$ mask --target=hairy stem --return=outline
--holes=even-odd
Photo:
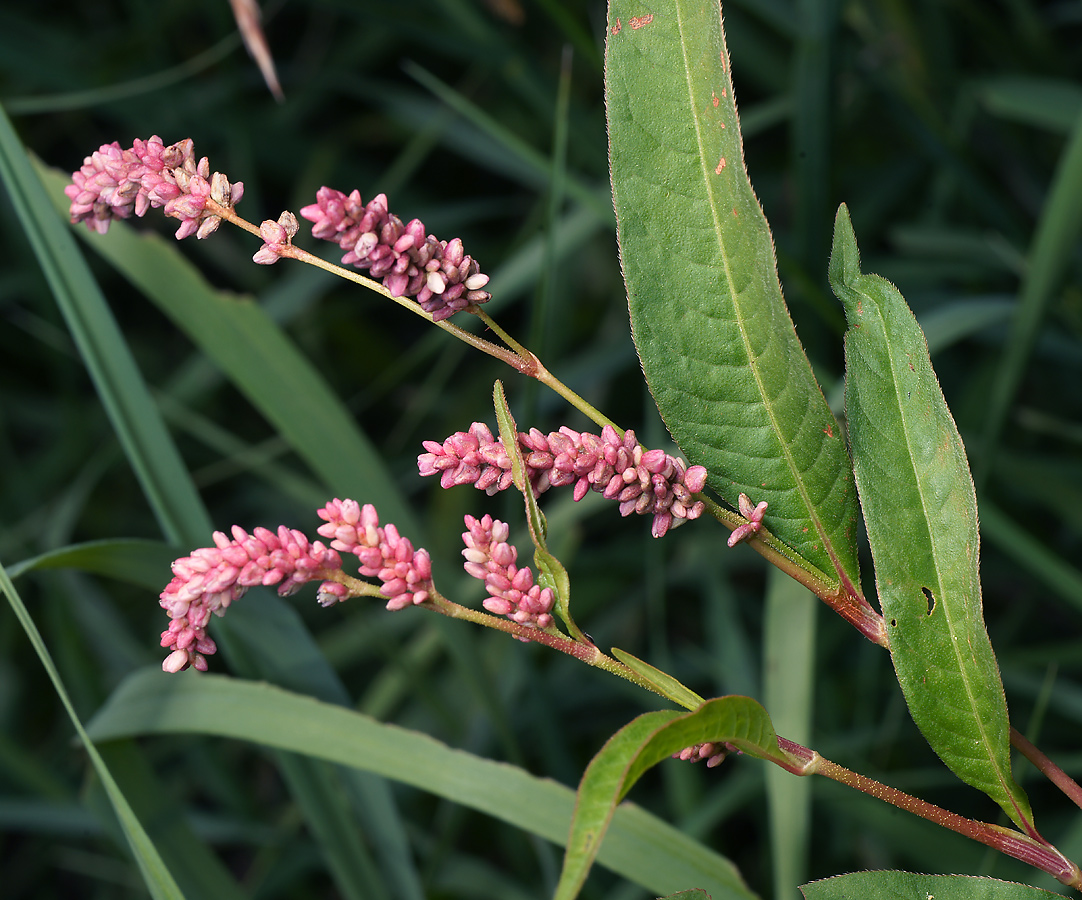
[[[779,746],[797,761],[791,766],[782,766],[789,771],[801,775],[818,774],[854,788],[941,826],[975,840],[1048,873],[1067,886],[1082,890],[1082,871],[1047,841],[993,824],[968,819],[845,768],[824,758],[815,751],[783,738],[778,737]]]

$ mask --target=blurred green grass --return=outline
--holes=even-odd
[[[841,374],[840,309],[826,287],[826,244],[836,203],[849,203],[868,270],[894,279],[927,328],[936,366],[990,508],[983,555],[986,613],[1016,725],[1080,774],[1082,488],[1082,261],[1071,213],[1049,220],[1051,189],[1081,175],[1058,167],[1082,114],[1082,5],[1076,2],[728,0],[724,7],[750,173],[774,229],[783,283],[799,332],[828,395]],[[493,278],[495,315],[576,390],[653,445],[665,439],[633,354],[610,219],[600,58],[604,4],[571,0],[268,3],[264,21],[288,100],[275,105],[235,37],[227,3],[197,0],[185,4],[55,3],[0,8],[0,97],[29,150],[67,173],[103,141],[193,137],[197,151],[247,188],[239,211],[255,221],[307,204],[320,184],[390,195],[392,209],[446,239],[458,235]],[[464,489],[445,493],[415,475],[420,443],[492,418],[491,381],[502,377],[521,426],[583,425],[557,402],[376,296],[286,266],[254,267],[250,237],[225,233],[178,248],[215,288],[255,297],[330,385],[382,458],[453,598],[479,597],[456,563],[462,513],[492,512],[517,523],[517,503]],[[572,785],[605,737],[652,701],[599,674],[497,635],[360,605],[320,612],[305,592],[290,603],[317,638],[356,709]],[[9,564],[81,541],[162,537],[5,195],[0,261],[0,559]],[[717,553],[723,530],[704,522],[653,543],[643,522],[619,520],[603,503],[575,507],[554,495],[547,502],[555,550],[572,574],[577,618],[601,646],[617,645],[673,672],[701,694],[760,693],[765,573],[751,552]],[[280,433],[228,377],[91,247],[80,243],[217,527],[285,524],[313,531],[315,502],[341,485]],[[0,857],[6,898],[141,896],[62,709],[8,608],[0,614]],[[139,744],[169,802],[162,802],[123,746],[109,758],[129,775],[128,796],[183,820],[250,897],[325,897],[337,887],[275,756],[219,740],[152,738]],[[908,720],[885,655],[824,614],[818,615],[812,744],[836,761],[978,818],[996,814],[942,771]],[[375,882],[403,895],[545,897],[559,868],[555,848],[413,789],[393,788],[413,869],[368,831]],[[18,583],[85,721],[133,669],[155,661],[164,618],[151,591],[74,571],[38,571]],[[869,866],[976,872],[1031,881],[1026,869],[829,785],[813,784],[808,878]],[[770,895],[771,856],[762,769],[752,761],[730,760],[719,771],[664,766],[632,796],[734,860],[757,892]],[[1077,813],[1029,778],[1041,832],[1078,858],[1082,853]],[[584,896],[641,897],[602,870],[592,875]],[[1054,259],[1036,253],[1038,235],[1043,225]],[[137,225],[170,236],[159,215]],[[564,47],[573,51],[561,98]],[[1042,541],[1021,542],[1012,524]],[[241,601],[257,617],[260,596]],[[409,888],[392,873],[414,871]]]

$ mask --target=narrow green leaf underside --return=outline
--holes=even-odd
[[[553,900],[571,900],[576,896],[602,846],[602,842],[619,803],[648,769],[683,749],[707,742],[727,743],[745,753],[760,758],[788,762],[788,756],[779,748],[778,740],[766,711],[755,700],[740,696],[727,696],[707,701],[694,712],[687,713],[665,710],[643,714],[614,734],[590,763],[580,783],[563,869]]]
[[[608,22],[606,80],[611,170],[621,256],[635,341],[647,380],[667,426],[690,461],[708,468],[710,486],[735,507],[741,491],[755,501],[769,501],[764,525],[809,564],[831,577],[840,569],[855,585],[858,581],[855,546],[856,496],[843,439],[807,361],[782,297],[770,231],[746,173],[719,5],[698,0],[661,0],[646,6],[635,0],[611,0]]]
[[[838,212],[829,273],[832,287],[844,305],[849,327],[845,339],[847,420],[856,478],[874,562],[876,582],[898,679],[915,722],[938,755],[964,781],[990,795],[1021,828],[1032,817],[1026,795],[1013,780],[1010,769],[1008,712],[997,663],[984,625],[979,577],[979,536],[975,493],[963,445],[932,368],[924,336],[899,291],[882,277],[861,274],[858,249],[846,207]]]

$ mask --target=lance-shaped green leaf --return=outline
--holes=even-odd
[[[657,693],[690,710],[696,710],[704,703],[704,699],[668,673],[653,666],[627,652],[614,647],[611,651],[613,656],[649,683]]]
[[[923,334],[898,289],[879,276],[861,274],[857,243],[845,205],[838,212],[829,271],[832,288],[844,305],[849,327],[845,339],[847,420],[856,479],[872,552],[877,587],[897,676],[913,718],[937,754],[964,781],[990,795],[1019,826],[1029,831],[1032,816],[1025,793],[1011,778],[1008,713],[997,663],[984,625],[979,578],[979,541],[976,498],[964,447],[933,370]]]
[[[752,699],[739,696],[728,696],[708,701],[692,713],[663,710],[643,714],[613,735],[588,766],[579,785],[574,816],[560,880],[554,896],[555,900],[572,900],[578,893],[597,854],[617,806],[644,773],[659,762],[686,748],[705,742],[726,743],[747,754],[789,766],[796,765],[781,748],[766,711]]]
[[[844,441],[811,370],[781,295],[771,234],[746,172],[719,5],[695,0],[659,0],[646,7],[630,0],[612,0],[608,19],[606,89],[612,179],[621,256],[635,341],[648,383],[667,426],[690,462],[708,468],[710,486],[735,508],[741,491],[757,502],[769,501],[764,525],[809,565],[830,577],[858,583],[855,545],[856,497]]]

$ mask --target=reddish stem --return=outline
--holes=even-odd
[[[799,764],[782,767],[796,774],[818,774],[847,785],[950,830],[975,840],[1048,873],[1067,886],[1082,890],[1082,873],[1077,866],[1046,841],[992,824],[966,818],[847,769],[824,758],[816,752],[779,736],[778,743],[782,750],[800,760]]]
[[[1082,787],[1069,776],[1017,730],[1011,726],[1010,733],[1011,742],[1023,755],[1030,762],[1068,797],[1076,805],[1082,808]]]

